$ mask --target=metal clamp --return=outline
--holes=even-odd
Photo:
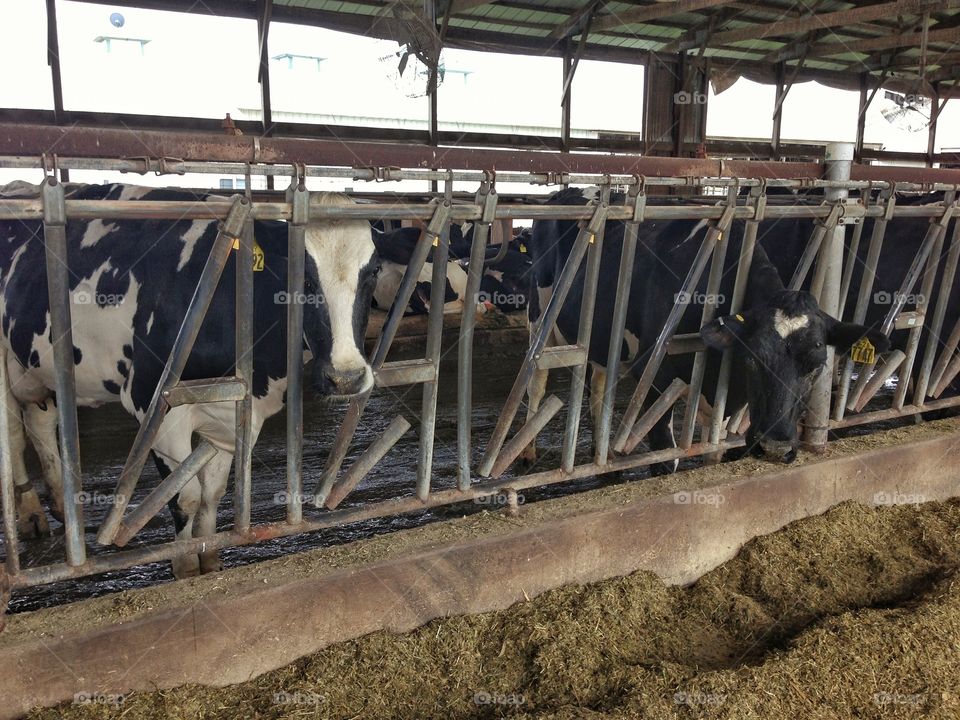
[[[639,223],[644,222],[647,201],[646,186],[646,176],[635,175],[625,200],[625,204],[632,204],[633,215],[630,222]]]
[[[437,202],[434,212],[424,232],[431,237],[433,237],[435,243],[447,224],[452,207],[452,203],[449,200],[445,199]]]
[[[59,178],[58,156],[55,153],[51,155],[49,161],[47,153],[41,153],[41,166],[45,176],[50,177]]]
[[[893,220],[897,196],[897,183],[893,183],[889,189],[889,194],[885,199],[885,207],[883,215],[883,220],[888,221]]]
[[[182,166],[183,161],[184,162],[182,158],[168,157],[164,156],[157,159],[157,169],[154,173],[158,176],[166,174],[171,174],[184,175],[185,171]],[[171,170],[168,165],[168,163],[177,163],[181,165],[181,167]],[[248,162],[248,173],[249,175],[249,169],[250,165]]]
[[[63,185],[56,176],[51,174],[47,176],[42,186],[41,196],[43,209],[43,223],[47,226],[64,226],[66,222],[65,194]]]
[[[480,209],[480,215],[479,222],[485,224],[491,224],[495,219],[498,196],[492,182],[484,181],[481,185],[475,197],[475,202]]]
[[[561,172],[550,171],[543,173],[531,173],[534,175],[545,175],[545,180],[541,181],[532,180],[530,184],[549,185],[569,185],[569,172]]]

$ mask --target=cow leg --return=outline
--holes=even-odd
[[[210,536],[216,533],[217,508],[226,490],[228,478],[233,461],[233,454],[219,449],[217,455],[200,471],[201,494],[199,508],[194,518],[192,533],[195,538]],[[218,551],[214,549],[199,554],[199,573],[219,572],[222,568]]]
[[[549,371],[536,369],[527,386],[528,403],[527,408],[527,422],[536,413],[545,394]],[[520,456],[521,464],[529,468],[535,464],[537,454],[535,437],[522,451]]]
[[[3,390],[6,394],[6,403],[8,418],[10,459],[12,468],[18,523],[18,532],[23,539],[30,539],[50,535],[49,524],[38,495],[31,482],[25,466],[24,457],[26,442],[23,417],[20,403],[14,396],[11,389],[8,385]],[[5,357],[0,361],[6,361]]]
[[[51,400],[42,405],[34,403],[27,404],[24,411],[24,419],[27,433],[40,461],[45,483],[47,487],[51,514],[59,521],[63,522],[64,506],[61,459],[59,453],[57,432],[58,422],[56,407]]]
[[[152,451],[159,472],[162,478],[166,478],[192,451],[192,423],[185,415],[184,408],[175,408],[167,416],[161,426],[159,438]],[[175,536],[177,540],[192,539],[194,522],[201,503],[201,482],[196,476],[188,481],[179,492],[168,503],[174,522]],[[199,557],[195,552],[172,559],[171,564],[174,577],[178,579],[195,576],[200,572]]]

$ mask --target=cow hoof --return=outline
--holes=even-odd
[[[199,576],[201,574],[200,569],[199,557],[196,555],[189,555],[176,558],[171,561],[172,571],[175,579],[180,580]]]
[[[42,512],[35,512],[20,516],[18,520],[18,530],[20,538],[26,540],[43,538],[51,535],[49,524],[45,514]]]
[[[200,574],[205,574],[219,572],[224,569],[219,557],[218,553],[213,553],[212,557],[200,556],[199,569]]]

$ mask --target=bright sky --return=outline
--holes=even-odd
[[[255,21],[134,9],[57,0],[65,106],[70,109],[221,118],[229,111],[235,118],[256,117],[259,110]],[[271,63],[274,118],[309,122],[308,116],[333,124],[426,128],[426,98],[406,95],[421,84],[410,66],[402,78],[397,75],[396,43],[281,23],[271,24],[270,49]],[[438,100],[442,129],[511,131],[549,136],[559,136],[561,67],[560,59],[451,50],[444,51],[446,74]],[[0,3],[0,67],[6,68],[0,88],[0,107],[52,108],[49,71],[45,58],[46,25],[43,0],[5,0]],[[582,61],[572,87],[574,134],[587,137],[601,130],[639,133],[642,113],[643,71],[640,66]],[[859,93],[805,83],[794,86],[784,104],[783,140],[854,140]],[[771,134],[774,88],[741,79],[730,89],[709,99],[707,135],[764,138]],[[881,114],[881,92],[868,113],[865,140],[888,149],[925,151],[926,131],[909,132],[888,122]],[[949,102],[939,122],[937,149],[960,147],[960,99]],[[123,15],[123,27],[111,25],[111,13]],[[90,173],[88,180],[106,180],[105,173]],[[0,171],[0,180],[11,177],[9,171]]]

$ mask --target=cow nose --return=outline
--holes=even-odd
[[[349,395],[356,394],[363,390],[364,383],[366,376],[366,368],[362,366],[355,368],[334,368],[328,369],[325,373],[327,378],[334,388],[337,394],[344,395]]]
[[[786,441],[763,439],[760,443],[764,454],[770,461],[788,464],[792,463],[796,460],[797,454],[796,449],[791,441]]]

